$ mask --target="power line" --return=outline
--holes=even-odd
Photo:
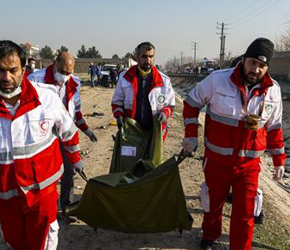
[[[248,14],[246,18],[242,19],[237,20],[239,21],[233,22],[233,24],[232,29],[237,27],[260,15],[261,14],[271,7],[277,4],[283,0],[279,0],[273,3],[271,3],[271,1],[266,4],[261,8],[260,9],[256,9]]]
[[[253,3],[251,3],[247,6],[238,12],[237,12],[234,14],[222,20],[222,22],[228,21],[228,20],[233,18],[233,17],[237,18],[236,17],[242,14],[244,13],[242,12],[244,12],[258,3],[262,1],[263,0],[258,0]],[[263,2],[261,6],[264,4]]]

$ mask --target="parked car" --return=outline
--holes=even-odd
[[[189,67],[185,67],[184,72],[184,73],[189,74],[190,74],[191,70],[191,67],[187,66]]]
[[[110,71],[112,70],[116,72],[117,72],[117,65],[113,64],[105,64],[102,68],[101,74],[100,77],[101,85],[103,86],[107,86],[107,84],[112,82],[110,75]]]

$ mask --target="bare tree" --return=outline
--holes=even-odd
[[[279,52],[283,51],[283,45],[281,41],[279,40],[281,39],[275,41],[275,50]]]
[[[290,12],[287,17],[286,25],[286,29],[285,33],[283,33],[275,44],[275,50],[280,51],[286,51],[290,50]]]
[[[282,35],[280,41],[282,46],[282,50],[286,51],[290,50],[290,32],[289,30],[285,32],[286,33]]]
[[[175,72],[178,67],[180,66],[180,62],[178,58],[174,57],[173,59],[168,60],[165,64],[164,68],[168,71]]]

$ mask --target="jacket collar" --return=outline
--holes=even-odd
[[[152,69],[152,76],[151,89],[152,89],[156,87],[162,87],[164,84],[163,80],[161,75],[155,66],[153,66]],[[124,77],[126,80],[130,82],[134,85],[134,84],[138,84],[138,80],[137,65],[133,65],[125,74]]]
[[[24,75],[21,86],[22,92],[21,90],[20,97],[20,105],[16,112],[15,116],[13,117],[7,109],[4,103],[2,98],[0,98],[0,117],[6,118],[11,120],[16,118],[32,110],[41,104],[39,100],[39,97],[36,90],[27,78],[27,77],[28,76]]]
[[[67,106],[69,102],[73,96],[77,91],[77,87],[78,85],[74,80],[72,76],[70,76],[70,77],[67,83],[66,82],[66,86],[67,102]]]
[[[44,82],[48,84],[54,84],[54,77],[53,68],[53,64],[51,64],[45,69],[45,73]]]
[[[230,78],[233,84],[238,87],[243,94],[246,95],[244,83],[242,81],[242,72],[243,64],[240,62],[234,69],[232,74],[231,74]],[[267,93],[269,87],[273,86],[273,81],[268,72],[267,71],[260,83],[260,87],[254,89],[253,91],[253,95],[259,96]]]

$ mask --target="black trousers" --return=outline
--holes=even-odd
[[[64,173],[61,180],[60,199],[60,206],[62,211],[64,211],[65,207],[73,202],[74,190],[74,170],[72,166],[69,163],[64,151],[64,148],[61,142],[60,145],[60,146],[63,159],[64,169]]]

